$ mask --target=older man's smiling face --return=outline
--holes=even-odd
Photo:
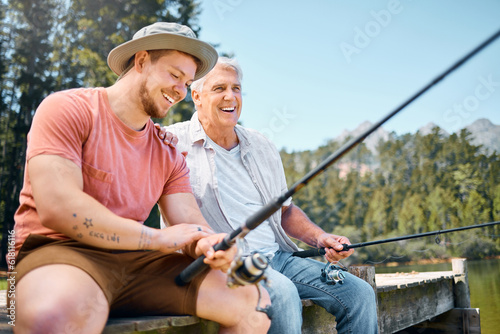
[[[202,92],[193,92],[193,100],[197,108],[199,118],[205,129],[210,128],[234,128],[240,116],[242,107],[241,84],[235,70],[231,68],[226,68],[218,64],[207,76],[202,88]]]

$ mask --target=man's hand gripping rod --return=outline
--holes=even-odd
[[[259,226],[264,221],[270,217],[276,211],[281,208],[282,204],[289,198],[281,196],[276,199],[248,218],[244,225],[235,230],[224,238],[222,242],[214,246],[215,251],[228,249],[235,243],[237,238],[242,238],[248,234],[252,230]],[[202,255],[193,262],[178,275],[175,280],[178,286],[182,286],[188,283],[197,275],[204,271],[207,266],[203,261],[206,257]]]
[[[437,77],[393,111],[388,114],[378,122],[373,125],[358,137],[352,139],[331,155],[324,161],[295,184],[287,191],[257,212],[248,219],[245,224],[226,236],[223,241],[214,246],[215,251],[228,249],[233,245],[238,237],[243,237],[258,226],[275,212],[280,209],[283,203],[294,194],[309,183],[310,180],[321,173],[353,148],[387,121],[423,94],[433,86],[442,80],[448,75],[500,36],[500,31],[497,32],[473,50],[459,60],[449,68]],[[201,256],[184,269],[176,278],[176,283],[181,286],[187,284],[197,275],[204,271],[207,266],[203,261],[206,256]]]

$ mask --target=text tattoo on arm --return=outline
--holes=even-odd
[[[97,238],[108,241],[118,243],[120,242],[120,236],[115,233],[111,234],[96,231],[90,227],[94,227],[93,222],[92,224],[92,219],[86,218],[85,219],[81,224],[85,227],[88,232],[88,236],[95,238]],[[77,238],[82,239],[84,235],[81,232],[77,234]],[[79,227],[76,223],[73,227],[73,230],[77,231]],[[75,219],[78,216],[75,214],[72,215]]]
[[[143,226],[140,237],[138,245],[138,249],[145,250],[149,249],[151,245],[152,239],[152,231],[150,231],[148,227]]]

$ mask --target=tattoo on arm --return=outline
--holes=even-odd
[[[93,227],[92,220],[92,219],[85,218],[85,222],[84,220],[83,225],[85,225],[87,229],[91,227]]]
[[[116,235],[116,233],[111,234],[113,235],[107,235],[107,240],[113,242],[119,243],[119,239],[120,239],[119,235]]]
[[[115,233],[112,234],[112,235],[92,230],[91,229],[88,233],[89,236],[91,237],[98,238],[103,240],[107,240],[107,241],[119,243],[120,237]]]
[[[88,232],[88,236],[96,238],[98,238],[112,242],[119,243],[120,241],[120,236],[115,233],[111,234],[106,234],[90,229]],[[86,227],[87,230],[92,227],[94,227],[91,218],[85,218],[85,220],[82,224]],[[75,236],[79,239],[82,239],[84,235],[80,232]],[[79,227],[76,223],[73,227],[73,230],[77,231]],[[74,213],[73,213],[72,217],[76,218],[78,214]]]
[[[76,235],[76,236],[78,239],[82,239],[83,238],[83,234],[81,232]],[[75,231],[77,231],[79,227],[78,226],[76,223],[72,228]],[[72,214],[73,218],[77,218],[77,214],[75,213]]]
[[[141,231],[140,239],[139,240],[138,249],[142,250],[146,250],[150,248],[152,240],[152,231],[149,230],[149,228],[144,226]]]

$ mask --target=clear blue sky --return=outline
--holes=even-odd
[[[292,151],[314,149],[340,134],[344,129],[352,130],[364,121],[376,122],[418,91],[457,60],[500,29],[500,0],[465,0],[365,0],[361,1],[311,0],[307,2],[296,0],[203,0],[199,24],[201,28],[200,38],[211,43],[219,44],[218,51],[235,54],[243,69],[243,111],[240,119],[243,125],[262,131],[280,148]],[[384,125],[385,129],[399,134],[416,131],[431,121],[449,132],[454,132],[480,118],[488,118],[495,124],[500,125],[500,38],[495,42]]]

